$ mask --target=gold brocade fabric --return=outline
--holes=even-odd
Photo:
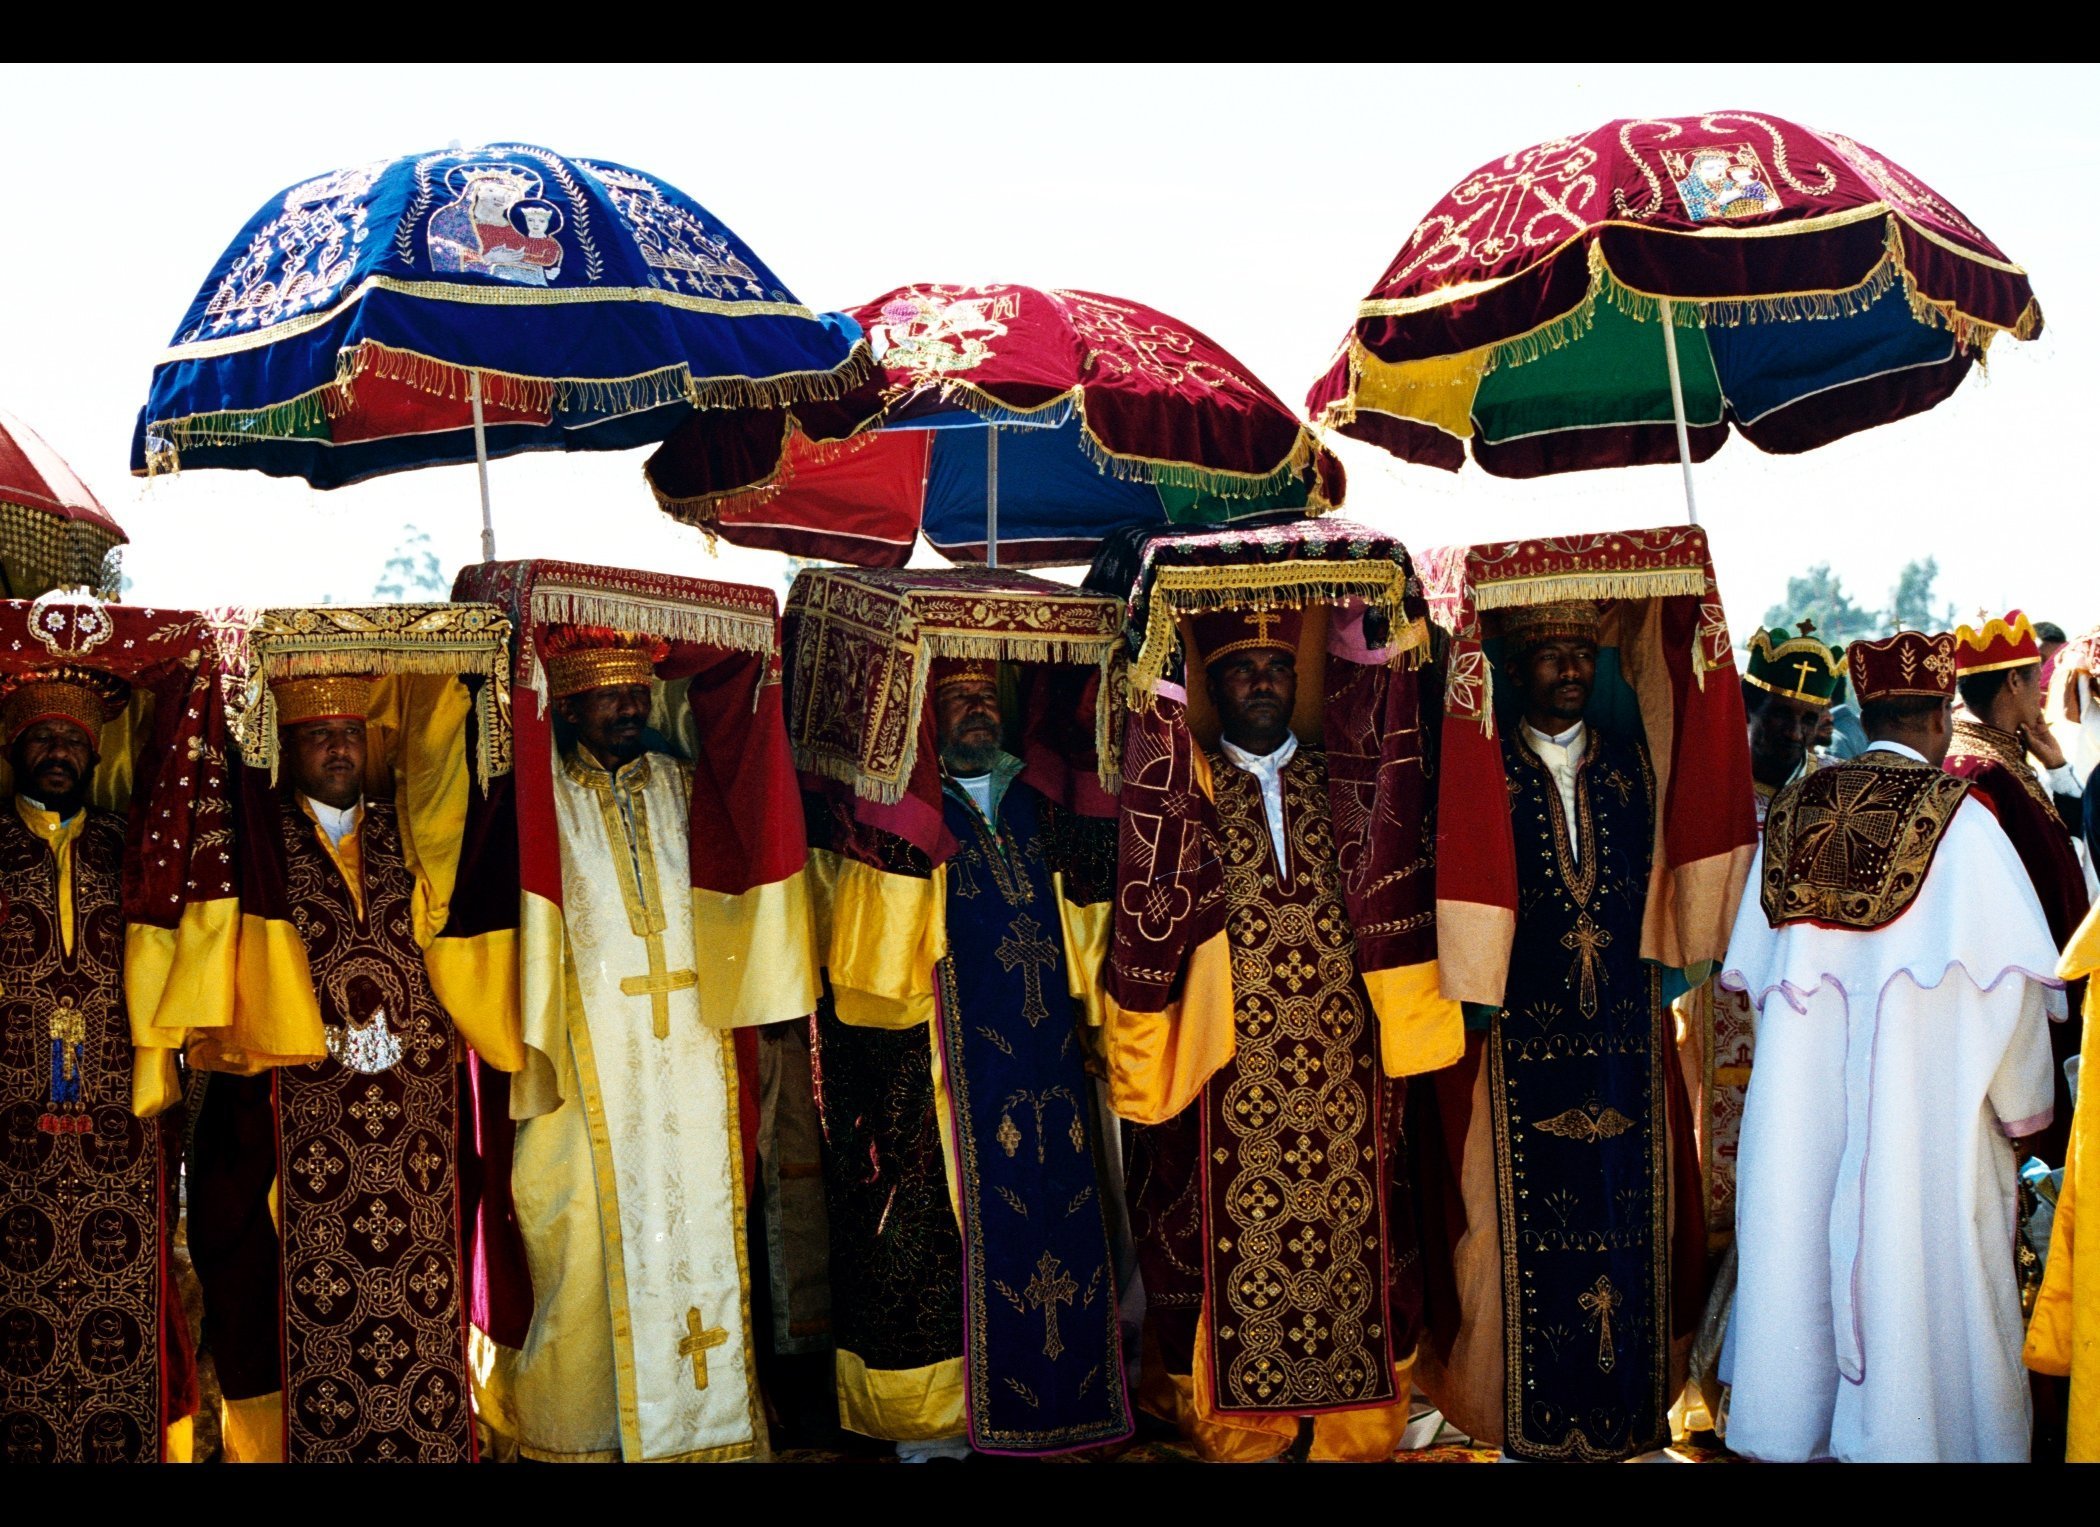
[[[131,1114],[132,1046],[121,999],[119,968],[123,935],[118,894],[124,823],[115,814],[86,810],[76,820],[70,856],[79,925],[71,953],[60,947],[54,855],[12,810],[0,814],[0,1114],[7,1121],[0,1149],[0,1442],[6,1462],[154,1462],[162,1455],[161,1257],[164,1220],[160,1130]]]
[[[453,1026],[430,989],[410,910],[415,884],[404,862],[394,807],[368,801],[355,830],[362,843],[341,862],[361,866],[364,895],[356,899],[311,817],[287,796],[279,796],[279,818],[288,892],[322,1016],[331,1058],[278,1072],[278,1184],[283,1255],[287,1460],[291,1462],[468,1461],[471,1455],[455,1154],[458,1110]]]
[[[1779,794],[1768,812],[1761,896],[1764,913],[1774,926],[1800,921],[1861,930],[1883,927],[1907,909],[1921,888],[1945,831],[1970,787],[1965,781],[1893,752],[1878,749],[1801,779]]]
[[[1965,717],[1956,719],[1947,758],[1949,764],[1969,760],[1983,760],[2000,764],[2017,780],[2023,790],[2045,810],[2053,815],[2057,808],[2029,762],[2025,747],[2015,735]]]
[[[1323,754],[1303,747],[1281,773],[1288,863],[1278,866],[1256,780],[1217,756],[1211,759],[1220,829],[1236,1044],[1234,1058],[1205,1087],[1204,1177],[1209,1228],[1205,1329],[1217,1411],[1302,1413],[1391,1402],[1394,1373],[1387,1305],[1387,1240],[1377,1046],[1369,1003],[1355,969],[1354,938],[1341,901]]]

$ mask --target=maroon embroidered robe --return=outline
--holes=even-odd
[[[139,1120],[131,1111],[132,1048],[122,991],[121,816],[91,809],[71,845],[73,948],[63,946],[56,856],[9,802],[0,802],[0,1109],[5,1119],[0,1148],[0,1455],[8,1462],[153,1462],[161,1459],[165,1426],[195,1409],[195,1384],[188,1338],[169,1263],[179,1109],[162,1120]]]

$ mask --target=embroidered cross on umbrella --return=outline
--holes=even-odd
[[[115,551],[129,538],[70,467],[32,428],[5,410],[0,410],[0,597],[33,600],[60,588],[87,588],[105,597],[115,597],[119,573]]]
[[[1475,170],[1420,222],[1364,302],[1334,362],[1306,400],[1313,419],[1421,464],[1457,470],[1467,456],[1496,476],[1527,477],[1591,468],[1680,461],[1694,521],[1691,463],[1711,457],[1733,429],[1766,451],[1795,454],[1932,407],[1951,395],[2000,332],[2031,340],[2043,322],[2026,273],[1952,204],[1891,160],[1845,136],[1745,111],[1619,122],[1522,149]]]
[[[133,472],[230,466],[301,478],[323,490],[393,471],[473,460],[481,467],[484,559],[494,558],[486,469],[488,458],[541,449],[623,449],[661,440],[697,407],[773,406],[837,396],[862,378],[868,360],[852,323],[806,309],[746,243],[677,187],[628,167],[512,143],[413,155],[328,172],[291,187],[262,206],[217,260],[156,366],[132,445]]]
[[[903,566],[919,533],[950,559],[1018,568],[1086,562],[1109,532],[1136,525],[1221,523],[1276,509],[1318,514],[1342,501],[1342,467],[1284,403],[1216,342],[1172,317],[1122,298],[1064,289],[920,284],[894,289],[849,314],[867,334],[879,370],[868,384],[834,404],[711,411],[693,417],[650,458],[645,471],[664,511],[736,543],[869,567]]]

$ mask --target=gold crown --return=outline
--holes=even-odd
[[[1959,624],[1954,634],[1954,659],[1957,672],[1964,677],[2039,663],[2041,659],[2039,639],[2029,618],[2022,610],[2012,610],[2003,618],[1986,618],[1979,612],[1977,626]]]
[[[362,721],[369,714],[372,680],[367,675],[322,675],[285,678],[272,682],[271,689],[276,702],[279,726],[293,726],[321,719],[353,718]]]
[[[556,700],[598,688],[650,684],[655,676],[653,665],[645,652],[629,648],[593,648],[555,654],[544,659],[552,695]]]
[[[102,725],[121,711],[130,693],[128,684],[95,670],[67,666],[20,674],[8,682],[0,702],[0,734],[10,740],[31,725],[46,719],[65,720],[81,728],[93,742],[99,743]]]

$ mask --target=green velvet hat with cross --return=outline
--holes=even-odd
[[[1814,623],[1804,620],[1798,623],[1798,635],[1780,627],[1757,631],[1751,639],[1744,677],[1748,683],[1786,698],[1819,706],[1830,706],[1843,680],[1840,659],[1830,646],[1814,636]]]

